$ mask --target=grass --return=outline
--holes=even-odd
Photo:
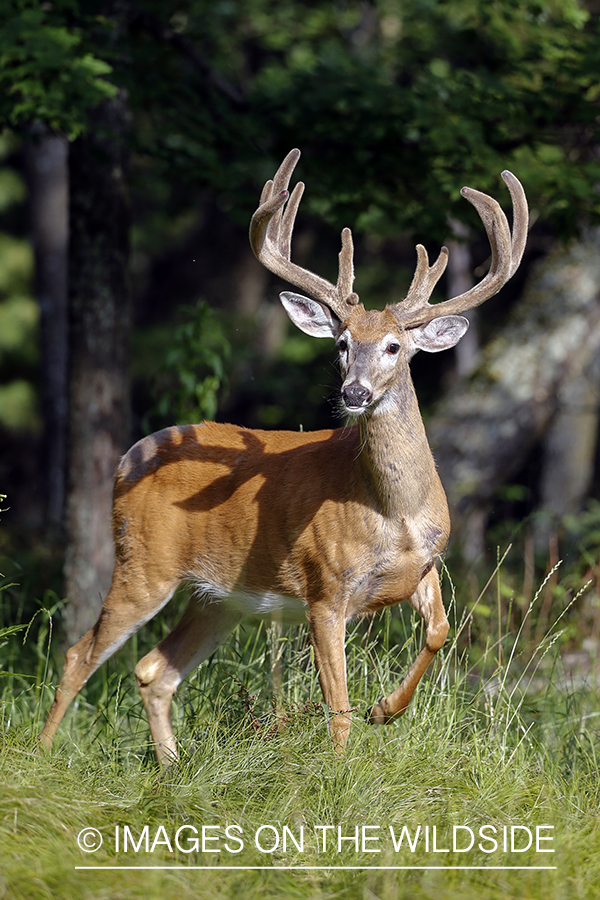
[[[422,639],[420,621],[402,607],[386,616],[378,633],[358,628],[348,644],[348,677],[355,718],[347,752],[339,759],[332,751],[306,631],[244,628],[183,685],[173,709],[181,746],[181,762],[161,773],[156,765],[132,671],[145,639],[141,635],[98,672],[67,714],[51,754],[37,753],[36,741],[59,674],[50,645],[50,617],[41,611],[23,644],[23,632],[0,635],[0,666],[4,671],[0,709],[0,898],[107,900],[111,898],[263,898],[404,898],[530,900],[597,897],[600,869],[599,697],[592,683],[575,689],[563,672],[558,654],[560,628],[568,616],[567,606],[542,626],[527,624],[546,595],[547,580],[532,599],[514,633],[504,629],[494,607],[494,639],[485,637],[482,627],[476,648],[464,642],[477,610],[458,615],[451,600],[452,636],[401,722],[379,730],[365,723],[364,714],[381,693],[397,684]],[[99,830],[104,844],[96,853],[83,853],[76,837],[89,826]],[[274,657],[282,670],[282,689],[273,703],[270,674]],[[519,849],[533,836],[531,848],[511,853],[511,826]],[[487,590],[498,595],[499,566]],[[100,870],[75,868],[89,865],[120,867]],[[473,832],[473,848],[461,853]],[[535,647],[523,640],[535,632]],[[445,574],[445,594],[453,594]],[[405,828],[402,847],[394,848]]]

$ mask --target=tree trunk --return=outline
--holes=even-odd
[[[94,622],[111,579],[114,557],[111,529],[112,484],[115,465],[129,443],[129,390],[127,363],[130,312],[127,274],[128,256],[129,212],[126,187],[128,111],[123,94],[97,108],[89,133],[72,144],[70,156],[69,323],[70,330],[68,487],[67,506],[67,546],[65,573],[68,602],[66,616],[67,639],[72,643]]]
[[[542,460],[539,508],[540,512],[535,521],[534,536],[536,547],[541,551],[547,550],[552,533],[556,532],[563,517],[579,513],[593,480],[598,428],[598,411],[600,404],[600,352],[596,351],[582,371],[560,385],[557,398],[558,408],[544,441]]]
[[[497,337],[484,348],[480,364],[472,376],[459,379],[444,397],[429,422],[430,442],[454,513],[452,522],[461,528],[464,555],[471,561],[481,552],[486,510],[498,488],[521,469],[533,445],[547,434],[554,424],[559,428],[565,426],[556,418],[562,405],[562,415],[576,413],[570,393],[580,377],[593,377],[597,370],[594,361],[600,350],[600,231],[594,231],[579,242],[557,251],[543,261],[533,274],[512,319]],[[575,493],[581,501],[581,486],[554,484],[555,491]],[[590,442],[595,442],[595,427],[590,427],[589,416],[585,424],[588,459]],[[546,478],[546,503],[551,482]],[[558,446],[555,439],[553,454],[560,453]],[[563,459],[562,471],[566,474],[568,467]]]
[[[468,242],[469,230],[463,223],[451,218],[450,223],[453,237],[447,242],[449,251],[447,271],[448,297],[455,297],[471,289],[474,283],[472,268],[472,261],[470,247]],[[480,346],[478,332],[477,309],[472,309],[463,314],[470,322],[469,329],[463,338],[455,347],[456,373],[459,377],[469,375],[477,366]]]
[[[44,419],[43,454],[45,496],[43,517],[45,526],[57,532],[63,524],[65,493],[67,407],[67,254],[68,232],[68,144],[65,138],[48,132],[32,136],[25,148],[26,166],[29,189],[29,211],[31,232],[35,255],[35,271],[36,289],[41,315],[41,396]]]

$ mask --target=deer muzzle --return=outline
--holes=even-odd
[[[362,410],[369,406],[373,398],[373,393],[371,389],[358,382],[343,385],[341,393],[343,402],[349,411],[353,411]]]

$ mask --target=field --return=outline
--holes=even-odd
[[[0,639],[1,696],[0,897],[14,900],[140,898],[309,898],[524,899],[597,897],[600,878],[600,787],[598,773],[600,698],[592,676],[577,681],[565,675],[560,654],[562,627],[570,620],[569,597],[540,624],[549,581],[539,589],[514,627],[455,608],[452,584],[444,573],[444,591],[452,626],[448,645],[416,693],[411,710],[396,724],[379,730],[365,723],[368,706],[398,681],[421,641],[421,622],[401,606],[377,624],[357,625],[348,645],[348,676],[355,711],[351,741],[342,759],[333,753],[305,629],[239,628],[232,641],[189,678],[176,697],[174,716],[181,746],[181,761],[162,773],[156,765],[132,671],[135,660],[166,624],[135,638],[93,678],[65,718],[51,754],[38,752],[36,741],[60,673],[60,655],[50,635],[55,612],[40,610],[28,631],[5,628]],[[504,592],[498,570],[477,605],[492,607]]]

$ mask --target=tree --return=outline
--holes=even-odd
[[[123,95],[103,101],[94,112],[94,127],[72,144],[70,154],[69,334],[69,420],[68,439],[67,550],[65,563],[68,637],[75,639],[94,622],[110,583],[114,561],[111,529],[112,483],[117,461],[127,448],[130,435],[129,418],[128,350],[130,313],[128,275],[129,211],[127,184],[128,155],[126,139],[130,116]]]
[[[44,264],[49,254],[38,252],[38,280],[44,313],[42,317],[46,386],[57,391],[47,408],[46,431],[56,430],[50,456],[50,482],[54,482],[52,516],[61,515],[60,477],[55,471],[64,461],[63,446],[67,443],[66,588],[70,601],[67,610],[67,632],[74,638],[94,620],[110,581],[113,556],[110,523],[112,472],[128,441],[129,396],[126,364],[129,328],[129,309],[127,276],[129,219],[127,197],[127,147],[125,137],[129,119],[123,91],[99,77],[109,74],[112,67],[86,50],[82,33],[85,16],[73,27],[69,17],[73,4],[59,4],[53,22],[47,10],[17,2],[2,45],[4,80],[10,79],[10,119],[30,126],[33,118],[43,121],[34,130],[63,130],[74,140],[69,155],[70,236],[68,262],[69,290],[68,317],[61,309],[60,271],[55,272],[53,309],[43,299],[49,289]],[[95,31],[113,39],[126,5],[105,3],[97,11],[112,16],[113,32],[95,22]],[[30,148],[32,162],[33,208],[43,203],[41,181],[35,179],[40,146]],[[69,375],[68,432],[62,382],[67,355]],[[55,223],[50,230],[54,242],[62,240]],[[38,231],[37,246],[41,252],[46,234]],[[60,147],[59,136],[44,138]]]
[[[600,328],[598,230],[566,248],[558,248],[536,267],[521,301],[506,325],[486,347],[477,370],[457,380],[441,401],[429,422],[430,442],[455,514],[454,521],[461,531],[465,556],[472,562],[483,553],[484,522],[499,488],[519,472],[536,442],[548,435],[542,464],[541,503],[554,517],[578,511],[592,480],[599,392]],[[539,534],[545,530],[547,523],[542,523]]]
[[[189,209],[191,184],[205,187],[244,229],[256,202],[255,186],[296,143],[304,148],[303,172],[312,184],[305,210],[337,226],[352,223],[358,233],[385,238],[400,232],[439,244],[449,235],[449,218],[468,224],[474,221],[458,193],[465,180],[496,195],[498,173],[507,166],[519,173],[541,214],[562,235],[574,232],[581,217],[596,218],[600,209],[594,186],[599,182],[597,73],[600,61],[598,23],[577,0],[484,2],[385,0],[346,3],[252,0],[217,5],[209,0],[182,0],[175,13],[167,0],[149,0],[141,6],[118,0],[56,0],[51,4],[9,0],[0,14],[0,118],[13,129],[29,129],[34,121],[79,143],[72,144],[72,244],[71,265],[72,378],[75,388],[94,381],[94,373],[112,371],[114,421],[126,422],[122,402],[127,390],[122,363],[128,320],[121,290],[127,265],[124,182],[114,183],[101,165],[124,159],[127,143],[133,152],[134,176],[152,184],[164,215]],[[114,325],[114,350],[101,364],[91,349],[94,337],[108,349],[110,329],[100,316],[103,302]],[[78,425],[92,408],[72,392],[71,441],[87,432]],[[120,210],[112,236],[112,208],[101,217],[94,210],[112,195]],[[108,428],[105,472],[121,440]],[[86,480],[75,476],[86,449],[73,450],[70,485]],[[70,570],[74,572],[73,554],[94,558],[91,546],[76,548],[71,537]],[[71,505],[72,515],[97,490],[90,485]],[[89,318],[78,285],[93,293],[98,284],[98,302],[89,294]],[[95,196],[85,177],[106,188],[106,195]],[[125,96],[133,120],[129,133],[126,127]],[[103,426],[98,419],[91,431],[99,441]],[[103,276],[118,269],[120,274],[107,285]],[[77,250],[77,241],[87,235],[87,250]],[[95,254],[100,249],[107,255],[104,269]]]

